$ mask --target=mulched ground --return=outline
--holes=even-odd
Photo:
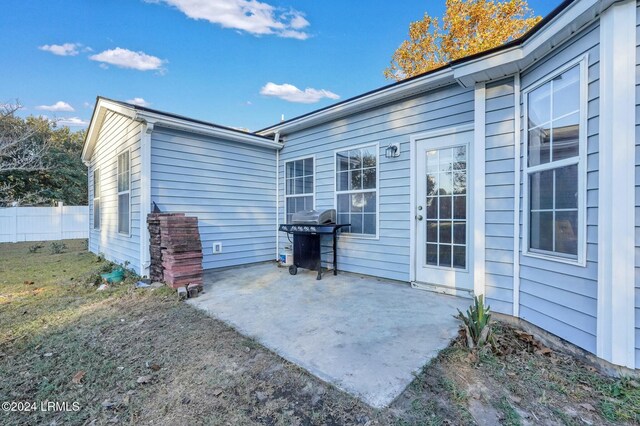
[[[83,241],[68,241],[65,253],[56,254],[44,249],[32,254],[28,250],[30,244],[0,245],[0,401],[68,402],[69,411],[0,412],[0,424],[164,424],[168,425],[229,424],[299,425],[390,424],[409,425],[442,424],[640,424],[640,387],[635,379],[613,379],[603,376],[570,356],[548,350],[529,335],[504,324],[497,324],[495,350],[468,352],[459,338],[435,359],[388,409],[378,411],[312,376],[220,322],[183,303],[170,290],[134,290],[133,278],[104,292],[96,292],[95,273],[109,265],[86,252]],[[78,403],[79,409],[74,412],[72,402]]]

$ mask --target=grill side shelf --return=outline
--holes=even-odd
[[[350,224],[335,224],[317,225],[295,224],[281,224],[279,227],[279,231],[283,232],[295,234],[333,234],[337,232],[341,228],[350,226]]]

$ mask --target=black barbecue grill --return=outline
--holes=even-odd
[[[332,236],[333,272],[337,276],[337,241],[336,234],[339,229],[350,226],[349,224],[336,224],[336,212],[334,208],[329,210],[319,211],[314,210],[298,212],[292,215],[292,223],[280,225],[279,230],[293,235],[293,250],[294,264],[289,267],[289,272],[292,276],[297,274],[298,268],[302,268],[317,271],[317,280],[320,280],[322,276],[322,263],[321,240],[321,235],[328,235]]]

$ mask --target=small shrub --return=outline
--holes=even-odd
[[[99,267],[99,273],[109,273],[113,271],[113,269],[117,266],[113,263],[108,261],[104,261]]]
[[[33,245],[29,247],[29,253],[36,253],[41,249],[45,246],[44,245],[39,243],[34,245]]]
[[[66,244],[62,242],[57,242],[55,241],[50,244],[50,250],[51,254],[59,254],[64,252],[67,248]]]
[[[99,286],[102,282],[103,281],[102,278],[99,273],[93,273],[87,281],[87,284],[89,284],[93,286]]]
[[[459,310],[455,317],[463,322],[463,328],[465,332],[467,346],[471,349],[484,346],[488,342],[492,342],[491,319],[490,307],[484,305],[484,300],[482,295],[474,297],[474,304],[469,307],[465,314]]]
[[[122,265],[123,271],[124,269],[124,275],[126,281],[128,279],[134,281],[139,281],[141,278],[134,270],[130,268],[130,264],[132,264],[128,261],[125,261]]]

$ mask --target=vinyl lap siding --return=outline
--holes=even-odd
[[[486,174],[485,205],[486,210],[485,223],[486,234],[485,267],[485,287],[487,302],[494,311],[509,314],[513,314],[513,293],[514,199],[515,111],[514,80],[512,78],[486,85],[486,111],[485,134],[486,138],[485,165]]]
[[[599,97],[599,25],[593,25],[582,32],[568,43],[560,46],[555,53],[542,60],[522,75],[522,85],[523,89],[551,73],[568,62],[585,54],[589,54],[588,77],[587,204],[587,267],[582,267],[520,255],[520,314],[522,318],[545,329],[595,354],[596,348],[597,280],[597,220]],[[521,211],[520,224],[523,219]],[[524,142],[524,131],[521,138]]]
[[[151,191],[152,199],[163,212],[183,212],[190,216],[197,216],[203,248],[203,267],[207,269],[233,266],[275,259],[275,151],[268,148],[255,147],[245,144],[230,142],[156,127],[152,134],[151,153],[151,168],[152,174]],[[222,242],[223,249],[221,254],[213,254],[213,242]]]
[[[379,174],[379,239],[366,239],[347,236],[339,236],[338,251],[338,269],[396,280],[409,281],[410,255],[410,136],[439,128],[445,128],[473,122],[473,90],[465,89],[455,85],[359,113],[346,118],[285,135],[285,144],[280,156],[280,222],[284,221],[284,165],[287,160],[315,155],[316,161],[315,204],[317,209],[335,208],[334,151],[355,146],[373,144],[379,144],[378,168]],[[401,153],[400,157],[388,159],[384,155],[384,150],[391,142],[400,143]],[[280,241],[282,246],[289,243],[284,236]]]
[[[141,172],[140,149],[141,125],[127,117],[109,110],[106,115],[92,156],[89,171],[89,205],[90,219],[89,250],[94,253],[101,253],[107,259],[120,264],[129,263],[129,267],[140,273],[139,267],[140,221],[140,176]],[[131,198],[130,202],[131,212],[131,221],[130,236],[118,233],[117,172],[117,158],[119,154],[130,148],[131,176]],[[101,225],[100,230],[93,229],[93,173],[96,169],[100,169],[101,187],[100,201],[101,207]]]
[[[635,360],[636,367],[640,367],[640,54],[636,53],[636,165],[635,172],[636,194],[635,202],[636,208],[635,248],[635,322],[635,332],[636,362]],[[636,43],[637,47],[636,52],[640,52],[640,5],[638,5],[636,11],[636,20],[637,24],[636,39]]]

